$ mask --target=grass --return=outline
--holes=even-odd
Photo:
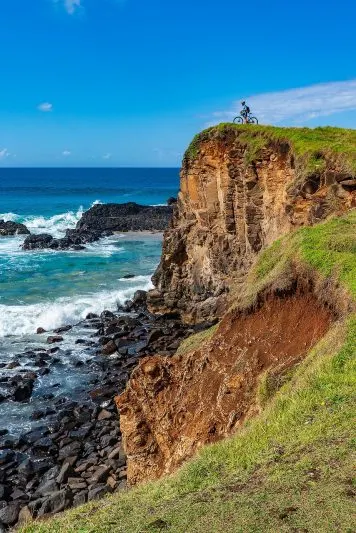
[[[333,218],[314,226],[302,228],[277,240],[269,247],[261,253],[255,266],[250,271],[244,291],[238,304],[242,307],[253,305],[259,293],[276,284],[283,289],[283,281],[288,277],[287,273],[292,265],[301,265],[317,274],[321,279],[328,280],[335,285],[341,285],[352,298],[356,300],[356,210],[352,210],[344,216]]]
[[[288,383],[282,387],[260,416],[249,422],[241,432],[234,437],[203,449],[197,458],[190,462],[172,477],[69,511],[46,522],[31,523],[20,531],[28,533],[53,532],[108,533],[114,531],[118,533],[132,533],[170,531],[175,533],[262,532],[354,532],[352,469],[355,436],[351,429],[355,419],[354,391],[356,374],[354,354],[356,339],[356,316],[344,324],[337,324],[309,355]]]
[[[146,532],[199,533],[303,533],[350,533],[355,531],[354,504],[352,500],[355,495],[354,463],[355,441],[355,397],[356,375],[355,355],[356,337],[356,315],[352,314],[334,325],[307,357],[282,384],[261,383],[260,392],[264,409],[257,417],[246,422],[243,428],[233,437],[202,449],[196,458],[190,461],[174,475],[69,511],[44,522],[35,522],[23,527],[21,533],[71,533],[142,533]],[[356,263],[355,258],[355,211],[346,216],[334,219],[318,226],[302,229],[278,241],[263,253],[252,271],[250,281],[262,288],[278,276],[296,256],[323,276],[343,285],[351,297],[355,300]],[[190,340],[193,347],[205,339],[195,338]]]
[[[245,155],[245,161],[247,165],[259,158],[262,149],[272,145],[287,145],[295,157],[295,165],[298,175],[321,174],[329,164],[352,175],[356,175],[356,130],[331,127],[321,127],[313,129],[307,128],[286,128],[267,126],[236,125],[232,123],[223,123],[206,130],[195,136],[184,157],[188,162],[194,160],[198,155],[202,143],[212,139],[228,140],[227,139],[235,140],[246,148]]]
[[[208,329],[197,333],[190,336],[182,342],[178,349],[176,353],[177,355],[181,355],[188,352],[199,348],[202,343],[210,339],[216,330],[219,325],[214,325]]]

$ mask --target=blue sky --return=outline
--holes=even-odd
[[[183,0],[176,2],[164,0],[3,0],[1,10],[0,26],[1,74],[0,97],[0,166],[179,166],[182,154],[193,135],[207,125],[232,118],[237,112],[241,98],[246,98],[263,123],[286,125],[334,125],[356,128],[356,43],[355,36],[356,4],[355,0],[320,1],[253,0],[247,3],[236,0]]]

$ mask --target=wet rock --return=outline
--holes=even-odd
[[[27,401],[31,398],[33,390],[34,384],[34,380],[30,379],[31,380],[25,380],[21,383],[17,385],[14,391],[12,396],[14,401],[19,402],[23,402]]]
[[[0,439],[0,449],[9,449],[9,450],[17,448],[23,442],[21,438],[14,436],[10,435],[4,437]]]
[[[20,365],[19,361],[13,361],[9,363],[6,366],[7,369],[13,369],[19,367]]]
[[[31,233],[30,232],[26,226],[20,223],[18,223],[11,221],[7,221],[6,223],[3,219],[1,220],[0,221],[0,236],[5,236],[24,235],[28,235]]]
[[[116,315],[111,311],[107,310],[105,310],[101,313],[100,318],[102,320],[106,320],[104,321],[116,319]]]
[[[67,325],[58,328],[52,331],[57,334],[70,331],[71,330],[73,326],[71,325]]]
[[[23,440],[28,444],[32,445],[33,444],[37,441],[41,439],[49,434],[49,430],[47,426],[42,426],[26,433],[22,436]]]
[[[101,352],[104,355],[112,355],[116,350],[116,345],[114,341],[110,340],[109,342],[102,347]]]
[[[99,318],[97,314],[93,313],[88,313],[87,317],[86,315],[86,320],[91,320],[97,318]]]
[[[5,449],[4,450],[0,450],[0,465],[4,465],[8,463],[13,460],[14,456],[14,452],[13,450]]]
[[[90,231],[94,230],[100,233],[107,231],[134,231],[149,230],[164,231],[168,226],[172,213],[172,208],[168,206],[144,206],[131,202],[122,204],[99,204],[94,206],[84,213],[76,228],[79,232],[83,230]]]
[[[47,343],[50,344],[59,343],[57,342],[62,342],[64,340],[62,336],[49,336],[47,339]]]
[[[46,333],[46,330],[44,328],[40,327],[38,329],[37,327],[36,333],[38,334],[42,334]]]
[[[48,234],[40,234],[36,235],[29,235],[25,240],[23,244],[23,249],[26,250],[43,249],[48,248],[50,244],[53,240],[52,236]]]
[[[41,475],[43,474],[52,468],[53,468],[54,465],[52,460],[47,458],[39,459],[35,458],[37,459],[33,459],[32,464],[33,470],[35,475]]]

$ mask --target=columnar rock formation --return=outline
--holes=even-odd
[[[301,168],[288,141],[267,143],[258,151],[251,155],[251,145],[237,129],[227,127],[221,131],[213,131],[202,136],[197,146],[188,151],[183,163],[179,197],[172,224],[165,236],[161,263],[154,277],[155,290],[151,292],[149,300],[152,310],[179,310],[187,321],[198,321],[221,315],[225,307],[231,278],[236,283],[242,278],[260,250],[282,235],[301,225],[312,224],[325,218],[332,213],[341,213],[356,204],[355,188],[356,182],[348,172],[341,169],[338,161],[332,158],[323,162],[323,172],[310,172]]]

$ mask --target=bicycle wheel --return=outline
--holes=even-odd
[[[234,118],[233,122],[236,124],[243,124],[243,118],[240,116],[238,116]]]
[[[253,117],[249,117],[248,122],[248,123],[252,124],[256,124],[256,125],[258,124],[258,120],[257,118],[252,116]]]

